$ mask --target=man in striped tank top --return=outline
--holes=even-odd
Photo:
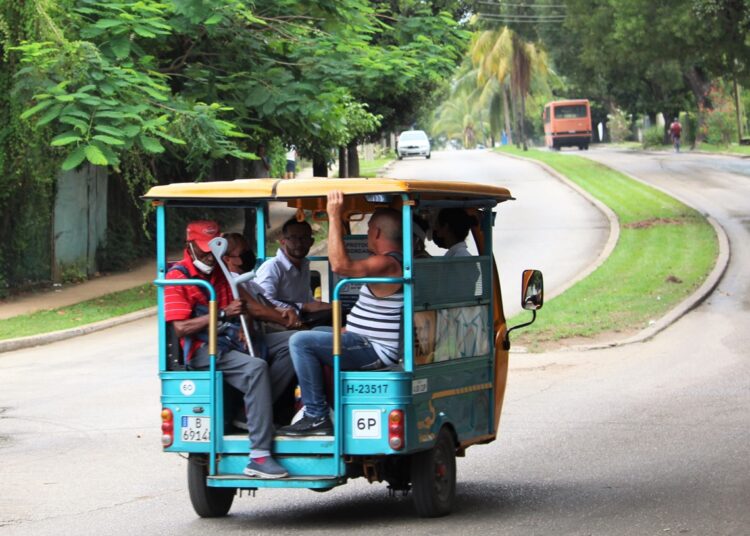
[[[346,326],[342,331],[340,363],[342,370],[376,370],[398,363],[401,316],[403,309],[403,292],[400,284],[372,284],[362,286],[358,299],[348,316]],[[379,209],[374,212],[368,224],[367,242],[371,257],[358,260],[349,258],[344,244],[342,219],[344,195],[340,190],[328,193],[327,209],[329,223],[328,254],[331,270],[344,277],[401,277],[403,273],[401,248],[402,240],[401,214],[394,209]],[[311,331],[297,333],[290,338],[289,349],[301,389],[301,394],[305,409],[303,418],[294,424],[278,429],[279,434],[292,436],[332,434],[333,428],[326,399],[323,366],[333,366],[333,336],[330,328],[317,328]]]

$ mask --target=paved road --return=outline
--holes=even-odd
[[[436,520],[415,519],[409,498],[388,498],[384,487],[356,481],[322,495],[306,491],[267,491],[237,500],[230,517],[220,520],[197,520],[187,501],[183,460],[159,453],[158,389],[153,358],[155,329],[149,320],[54,345],[0,356],[0,445],[4,465],[0,482],[0,534],[124,534],[345,533],[451,534],[662,535],[666,534],[743,535],[750,533],[750,365],[748,358],[750,315],[747,272],[750,195],[747,176],[707,170],[702,162],[686,165],[670,180],[658,168],[673,169],[662,157],[592,152],[592,156],[638,167],[633,173],[652,173],[654,180],[692,184],[696,201],[705,200],[723,221],[735,248],[729,270],[717,291],[706,303],[648,343],[589,353],[562,352],[537,355],[513,355],[500,441],[471,448],[458,465],[459,483],[456,509],[450,517]]]

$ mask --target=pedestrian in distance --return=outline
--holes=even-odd
[[[680,152],[680,143],[682,127],[677,117],[675,117],[669,128],[669,132],[674,146],[675,152]]]
[[[296,169],[297,151],[295,146],[291,145],[288,149],[286,156],[286,170],[285,179],[292,179],[296,177]]]

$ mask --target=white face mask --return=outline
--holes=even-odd
[[[206,275],[210,275],[214,270],[214,266],[210,266],[198,259],[193,247],[192,242],[189,246],[191,250],[193,258],[193,263],[196,269],[202,273]]]

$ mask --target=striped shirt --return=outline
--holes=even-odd
[[[208,305],[208,299],[200,287],[192,285],[186,286],[165,286],[165,321],[188,320],[194,316],[194,308],[198,305]],[[219,309],[226,307],[233,300],[230,287],[218,265],[214,270],[209,278],[198,272],[194,266],[191,258],[186,249],[183,259],[178,263],[188,270],[191,279],[207,279],[213,286],[216,292],[217,305]],[[192,337],[186,361],[189,361],[196,350],[204,343],[200,340]],[[179,269],[170,269],[166,275],[166,279],[189,279]],[[181,338],[181,345],[185,348],[185,341]]]
[[[357,301],[347,317],[346,332],[359,334],[367,339],[372,345],[379,358],[387,365],[393,365],[399,362],[399,345],[401,320],[404,301],[403,292],[400,290],[395,293],[385,297],[378,297],[373,294],[367,285],[362,285]]]

